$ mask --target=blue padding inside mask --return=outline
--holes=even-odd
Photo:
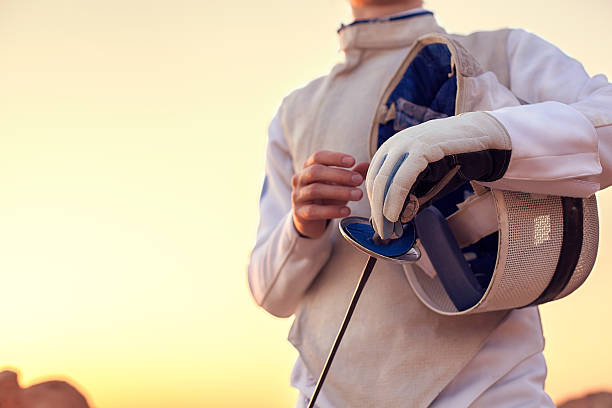
[[[346,230],[354,241],[358,243],[362,246],[378,254],[389,257],[398,257],[408,252],[413,246],[415,242],[415,230],[412,223],[406,224],[404,227],[404,232],[401,238],[392,240],[386,245],[380,245],[373,241],[374,230],[369,224],[359,223],[347,224]]]
[[[464,255],[473,255],[468,263],[475,277],[479,282],[483,288],[487,287],[492,278],[492,276],[497,260],[498,238],[498,232],[494,232],[474,244],[461,249]]]
[[[497,259],[498,239],[498,233],[496,232],[483,238],[477,242],[462,249],[463,254],[469,256],[470,261],[468,263],[474,275],[481,285],[486,288],[491,280]],[[457,203],[463,202],[467,197],[473,194],[473,189],[470,183],[466,182],[463,186],[451,192],[433,203],[433,206],[437,208],[445,218],[449,216],[458,210]]]
[[[475,305],[483,296],[484,290],[472,271],[456,241],[442,213],[432,206],[431,206],[421,211],[415,218],[416,227],[420,241],[427,253],[441,283],[452,302],[459,311],[465,310]]]
[[[397,113],[395,119],[379,126],[378,141],[379,146],[400,130],[437,118],[455,115],[455,103],[457,88],[456,77],[451,68],[451,54],[446,45],[440,44],[430,44],[422,49],[409,66],[401,80],[391,94],[386,104],[389,109],[395,103]]]

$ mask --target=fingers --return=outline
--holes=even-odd
[[[327,166],[332,166],[348,168],[352,167],[355,163],[355,159],[351,156],[344,153],[329,151],[317,151],[308,158],[304,164],[304,168],[311,166],[314,164],[321,164]]]
[[[299,173],[294,176],[292,183],[294,187],[306,185],[319,182],[350,186],[358,186],[364,181],[364,176],[359,172],[331,167],[321,164],[316,163],[304,168],[300,173]]]
[[[383,156],[375,165],[379,170],[375,173],[370,172],[375,168],[371,168],[368,174],[368,191],[371,207],[371,213],[374,229],[383,239],[389,238],[389,231],[393,230],[389,225],[385,228],[386,223],[383,214],[383,210],[385,202],[385,197],[390,183],[392,179],[390,176],[394,173],[393,169],[395,168],[398,161],[403,155],[390,153]],[[392,222],[397,220],[386,220]]]
[[[369,162],[360,162],[351,170],[354,172],[355,172],[359,173],[362,177],[364,180],[366,177],[369,166]]]
[[[311,221],[332,219],[333,218],[342,218],[350,215],[350,210],[347,206],[331,205],[306,204],[296,208],[295,212],[297,216],[304,220]]]
[[[369,163],[360,163],[355,166],[355,159],[351,156],[343,153],[328,151],[317,151],[309,157],[303,165],[303,169],[292,177],[292,201],[294,226],[301,235],[314,238],[321,236],[328,225],[328,220],[335,218],[341,218],[350,215],[350,210],[347,206],[348,201],[358,201],[363,198],[363,193],[358,187],[363,183]]]
[[[372,176],[372,181],[368,173],[368,182],[372,183],[372,189],[370,195],[372,218],[375,230],[384,239],[388,239],[395,229],[393,224],[398,221],[405,202],[419,173],[427,166],[427,161],[420,155],[397,152],[388,154],[380,166],[378,173]]]
[[[373,189],[375,180],[386,160],[387,154],[381,149],[379,149],[373,158],[370,164],[367,172],[366,181],[366,189],[367,193],[370,198],[370,202],[372,199]]]
[[[397,183],[392,183],[390,187],[383,206],[383,215],[386,219],[390,221],[395,222],[399,220],[402,209],[407,198],[409,194],[409,190],[405,189],[401,184]]]
[[[388,221],[395,222],[399,219],[399,214],[395,217],[395,211],[387,212],[384,210],[388,207],[394,210],[399,207],[398,214],[401,210],[405,198],[408,194],[409,189],[411,188],[411,184],[407,185],[397,178],[396,176],[398,172],[403,166],[406,161],[409,157],[409,153],[404,153],[395,160],[389,160],[393,165],[387,179],[385,180],[385,184],[383,200],[383,214]],[[394,195],[388,195],[392,186]]]
[[[392,177],[388,182],[388,188],[384,199],[383,214],[386,218],[392,221],[397,221],[400,216],[406,200],[419,174],[426,168],[428,163],[426,159],[419,155],[414,155],[404,160],[395,172],[394,171]]]
[[[332,205],[345,206],[348,202],[349,201],[336,200],[332,200],[327,199],[323,200],[319,200],[321,201],[315,203],[315,204],[328,205]]]
[[[294,205],[305,202],[320,200],[334,200],[347,202],[350,201],[358,201],[362,198],[363,194],[360,189],[351,187],[318,183],[313,183],[293,191],[292,198]]]

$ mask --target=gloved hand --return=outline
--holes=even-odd
[[[502,177],[508,167],[511,154],[511,143],[509,135],[501,123],[490,114],[483,112],[470,112],[451,117],[433,120],[402,130],[383,143],[372,159],[366,178],[366,187],[370,203],[373,227],[383,239],[391,238],[393,231],[399,231],[399,221],[408,222],[416,215],[420,207],[424,207],[436,199],[457,188],[469,180],[490,182]]]

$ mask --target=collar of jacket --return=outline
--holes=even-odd
[[[423,35],[431,33],[445,33],[445,31],[437,22],[432,13],[428,12],[416,13],[418,14],[407,15],[400,18],[393,18],[369,20],[359,20],[347,26],[342,26],[338,32],[340,44],[340,49],[346,53],[352,50],[379,49],[402,48],[410,45],[418,38]]]

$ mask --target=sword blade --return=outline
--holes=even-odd
[[[360,296],[371,273],[376,263],[376,258],[370,256],[364,268],[348,308],[341,326],[338,332],[323,369],[321,373],[309,403],[308,408],[314,408],[316,400],[321,389],[333,361],[334,357],[343,337],[355,309]]]

